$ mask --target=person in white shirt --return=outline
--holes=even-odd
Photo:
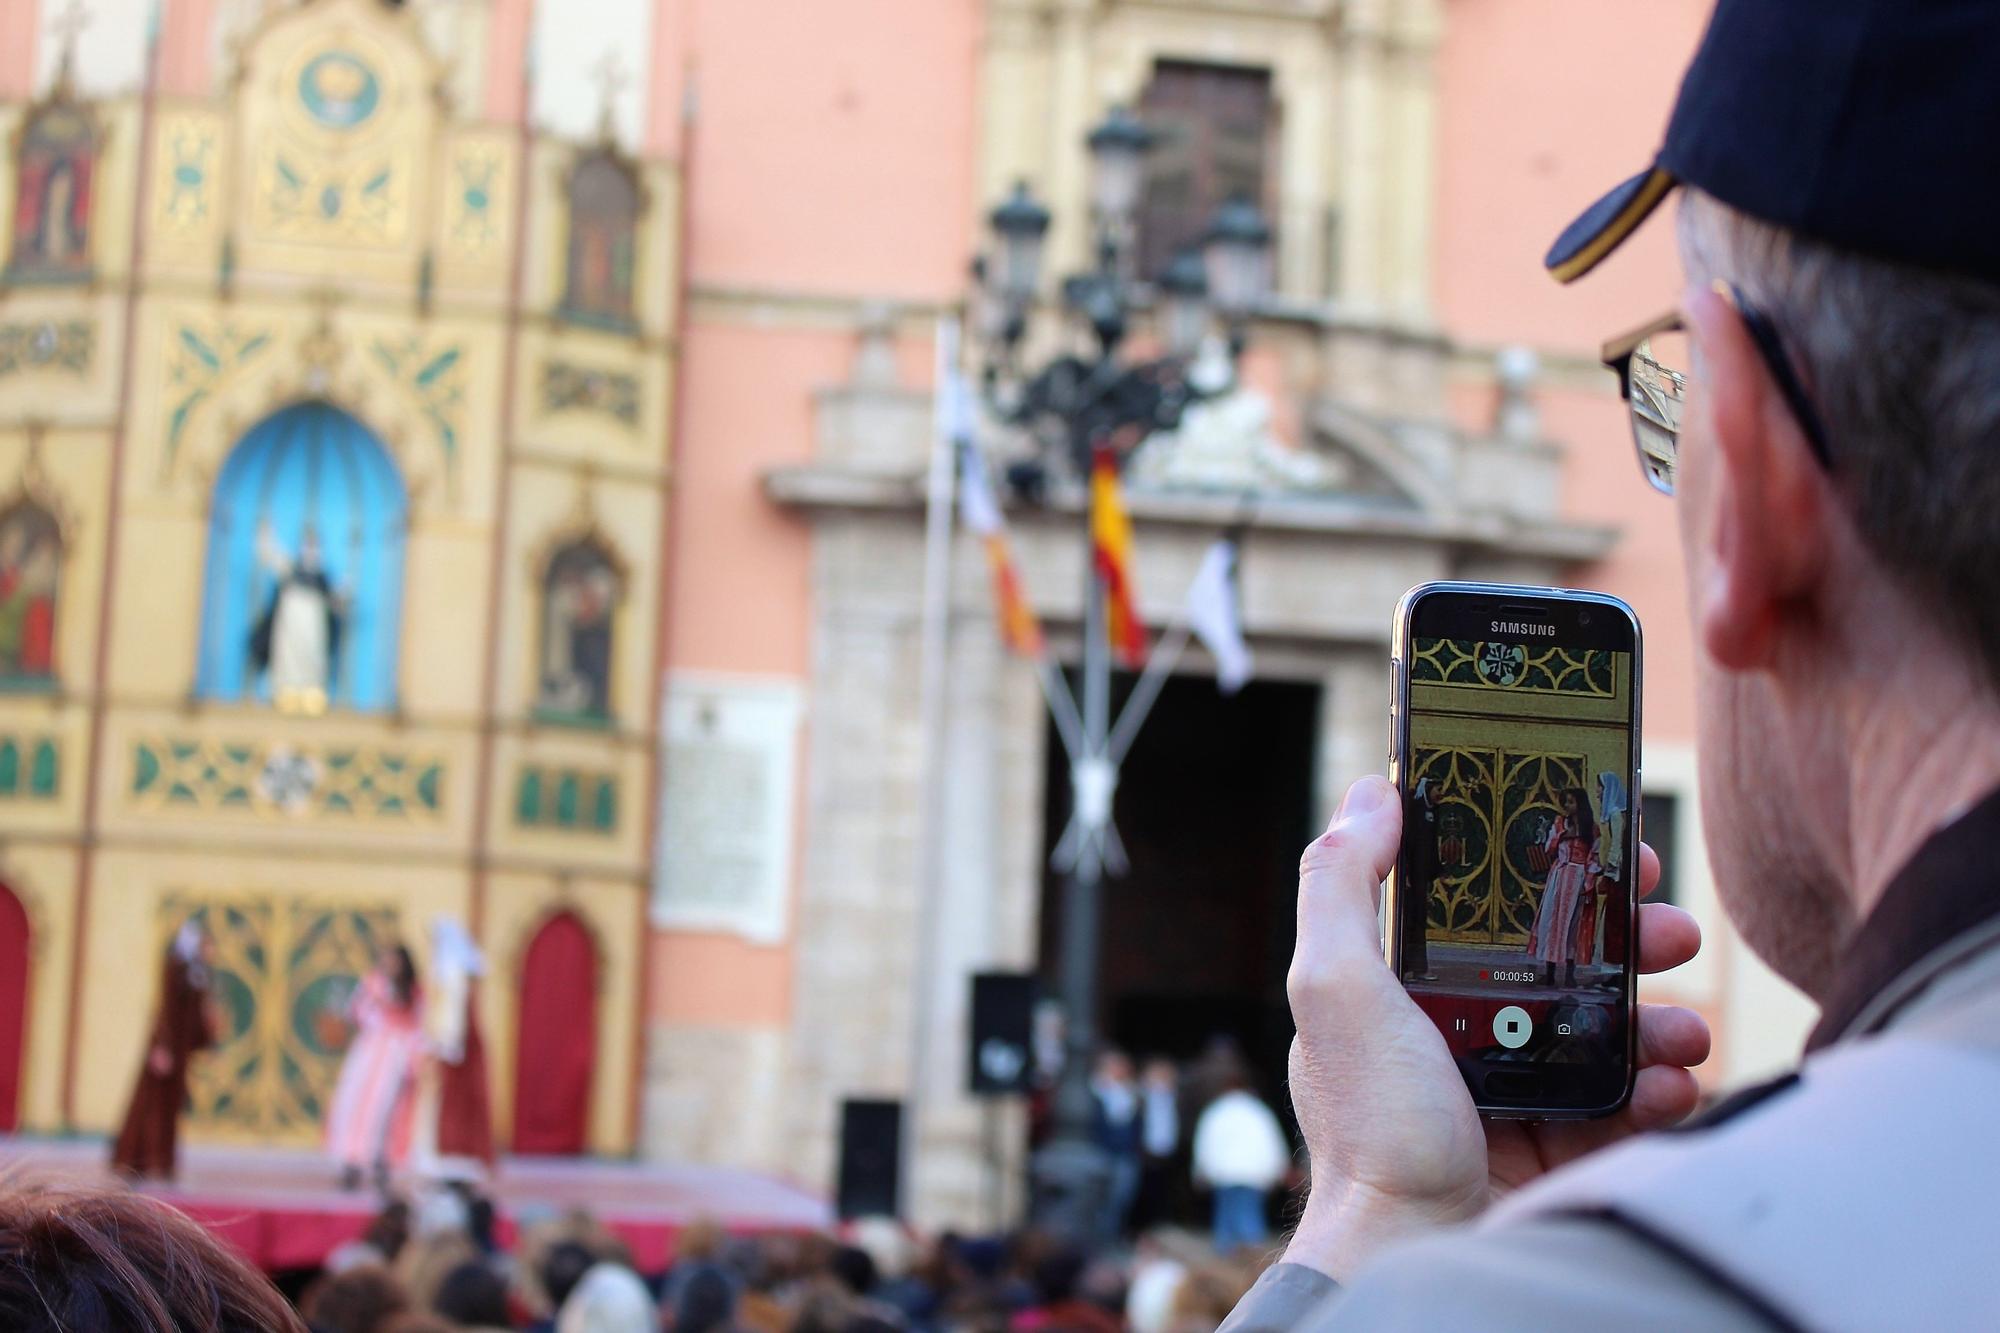
[[[1226,1254],[1240,1247],[1262,1245],[1270,1238],[1265,1208],[1268,1194],[1285,1179],[1291,1164],[1291,1147],[1275,1114],[1247,1087],[1247,1079],[1239,1072],[1232,1072],[1223,1084],[1224,1090],[1203,1110],[1196,1125],[1193,1147],[1193,1169],[1196,1180],[1214,1191],[1213,1245]]]

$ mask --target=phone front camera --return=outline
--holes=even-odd
[[[1579,625],[1584,626],[1590,625],[1591,621],[1591,614],[1586,610],[1580,612],[1578,618]]]

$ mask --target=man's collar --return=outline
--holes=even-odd
[[[1901,1006],[1900,1001],[1883,1003],[1893,986],[1903,1001],[1914,997],[1922,985],[1902,986],[1897,982],[1930,957],[1953,958],[1946,945],[2000,916],[2000,874],[1996,874],[1996,849],[2000,849],[2000,790],[1996,790],[1929,838],[1894,877],[1870,913],[1846,943],[1824,1000],[1822,1016],[1808,1040],[1807,1051],[1817,1050],[1849,1034],[1880,1029]]]

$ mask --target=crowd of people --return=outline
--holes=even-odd
[[[945,1333],[1210,1333],[1251,1285],[1265,1260],[1249,1249],[1219,1255],[1192,1232],[1164,1230],[1098,1253],[1031,1231],[1000,1236],[918,1235],[890,1219],[865,1219],[837,1233],[731,1234],[713,1222],[694,1222],[675,1237],[672,1261],[660,1272],[642,1272],[621,1238],[586,1214],[574,1213],[525,1228],[512,1250],[499,1245],[491,1202],[465,1189],[442,1189],[413,1202],[392,1198],[360,1237],[329,1254],[320,1269],[267,1278],[169,1205],[140,1193],[15,1184],[0,1198],[0,1326],[29,1333],[112,1328],[140,1333],[306,1331],[310,1333],[450,1333],[454,1330],[532,1330],[536,1333]]]

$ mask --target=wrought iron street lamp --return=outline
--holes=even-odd
[[[1234,350],[1268,286],[1270,228],[1249,200],[1232,201],[1216,214],[1199,257],[1190,251],[1159,276],[1156,314],[1166,356],[1129,363],[1118,355],[1141,292],[1126,274],[1151,133],[1127,112],[1116,108],[1086,138],[1092,159],[1091,204],[1097,231],[1093,267],[1062,282],[1064,308],[1088,326],[1095,344],[1093,355],[1061,354],[1030,374],[1019,370],[1017,357],[1039,287],[1041,255],[1051,216],[1022,183],[992,212],[993,260],[974,267],[981,284],[979,326],[988,339],[984,381],[993,414],[1031,433],[1041,457],[1010,466],[1007,476],[1017,496],[1035,503],[1047,499],[1051,476],[1085,482],[1099,449],[1133,446],[1154,431],[1172,428],[1200,391],[1188,382],[1187,365],[1209,331],[1212,307],[1227,322]],[[1070,761],[1074,816],[1056,854],[1056,871],[1065,875],[1059,986],[1066,1019],[1065,1062],[1054,1101],[1054,1132],[1032,1162],[1033,1210],[1038,1224],[1076,1237],[1097,1238],[1107,1220],[1112,1163],[1095,1142],[1095,1099],[1090,1083],[1094,1055],[1100,901],[1104,873],[1123,871],[1123,853],[1110,817],[1123,747],[1113,743],[1105,583],[1095,561],[1086,556],[1080,701],[1047,663],[1041,679]],[[1084,504],[1084,539],[1090,544],[1089,505]]]

